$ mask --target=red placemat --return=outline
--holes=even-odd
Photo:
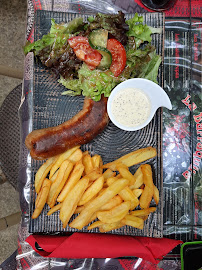
[[[188,0],[177,0],[177,1],[173,7],[165,12],[165,16],[168,17],[189,17],[190,15],[190,1]],[[202,1],[200,0],[191,0],[191,16],[194,17],[201,17],[202,14],[201,13]],[[135,0],[136,3],[147,10],[147,11],[154,12],[154,11],[149,9],[142,4],[140,0]]]

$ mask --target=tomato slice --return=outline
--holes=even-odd
[[[126,52],[124,47],[118,40],[114,39],[108,39],[107,45],[107,49],[111,52],[112,56],[112,63],[110,67],[110,69],[114,75],[116,77],[120,75],[125,67],[126,63]]]
[[[88,37],[76,36],[69,39],[68,38],[68,42],[70,46],[74,51],[76,55],[79,59],[83,61],[88,65],[91,70],[98,66],[100,62],[102,57],[100,53],[97,51],[91,48],[90,44],[89,46]]]

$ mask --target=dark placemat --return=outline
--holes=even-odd
[[[162,232],[163,228],[162,223],[163,206],[162,191],[162,177],[161,154],[161,110],[158,110],[154,118],[148,126],[143,129],[136,132],[129,132],[120,130],[110,122],[106,129],[91,142],[83,146],[83,150],[87,150],[92,154],[96,153],[102,156],[104,164],[109,162],[137,149],[149,146],[153,146],[157,148],[158,154],[156,158],[147,162],[152,166],[154,174],[154,182],[160,191],[161,201],[158,206],[156,213],[152,214],[146,222],[143,230],[139,230],[128,226],[112,231],[112,233],[130,235],[140,235],[154,237],[162,237]],[[33,129],[38,129],[58,125],[74,116],[83,107],[83,97],[78,97],[60,96],[65,89],[62,85],[58,84],[56,78],[50,71],[43,67],[39,61],[35,61],[34,68],[33,117]],[[30,219],[29,232],[34,233],[74,232],[78,230],[67,227],[63,229],[57,212],[48,217],[47,213],[50,208],[46,205],[41,215],[35,220]],[[37,40],[49,31],[51,24],[51,18],[55,19],[57,23],[63,21],[65,22],[71,20],[76,16],[82,16],[77,14],[56,12],[37,11],[35,21],[35,40]],[[145,23],[154,27],[164,27],[164,18],[162,14],[158,13],[152,14],[143,14]],[[43,163],[40,161],[32,160],[31,200],[30,209],[30,216],[32,215],[34,208],[35,195],[34,186],[34,176],[39,167]],[[160,35],[154,35],[152,42],[157,49],[157,53],[163,56],[163,38],[164,32]],[[159,84],[162,85],[162,65],[159,72]],[[131,172],[135,172],[139,165],[131,168]],[[97,228],[93,230],[93,232],[98,232]],[[85,227],[82,231],[88,231]],[[131,18],[131,14],[126,17]]]

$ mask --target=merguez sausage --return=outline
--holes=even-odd
[[[25,142],[26,146],[30,151],[32,158],[41,160],[60,154],[73,147],[77,145],[84,144],[88,143],[103,131],[109,120],[107,112],[107,98],[103,97],[97,102],[85,97],[83,108],[79,113],[69,120],[58,126],[32,131],[26,138]]]

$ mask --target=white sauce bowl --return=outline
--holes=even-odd
[[[149,80],[140,78],[133,78],[135,79],[130,79],[123,82],[116,86],[112,91],[108,99],[107,108],[107,110],[109,117],[114,124],[121,129],[128,131],[135,131],[143,128],[149,124],[149,123],[152,119],[153,118],[156,111],[159,107],[165,107],[169,109],[170,110],[172,109],[172,105],[170,100],[167,94],[166,93],[160,86],[153,82]],[[146,95],[149,99],[151,107],[149,116],[148,116],[147,120],[142,123],[142,124],[134,126],[126,126],[117,121],[116,117],[113,115],[112,110],[112,104],[114,100],[114,99],[120,91],[125,91],[123,90],[128,88],[135,88],[139,89],[146,94]]]

